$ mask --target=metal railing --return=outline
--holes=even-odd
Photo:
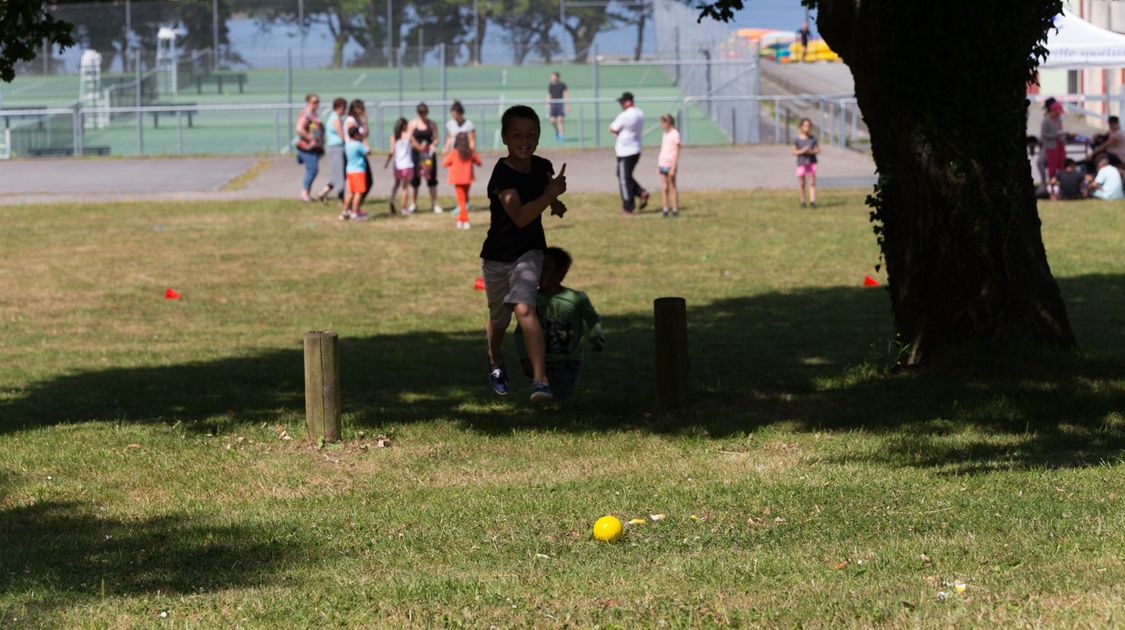
[[[295,120],[303,103],[235,104],[176,104],[88,108],[79,103],[69,108],[33,108],[0,110],[0,133],[5,140],[2,150],[12,156],[112,154],[139,155],[228,153],[232,154],[283,153],[291,150]],[[684,145],[790,143],[799,117],[809,116],[822,143],[843,146],[862,146],[866,139],[854,97],[838,95],[769,95],[757,96],[645,97],[638,105],[647,111],[645,144],[659,142],[661,112],[675,114]],[[606,128],[621,109],[614,98],[572,98],[564,147],[582,148],[612,145],[613,138]],[[476,128],[480,148],[500,148],[500,114],[517,100],[461,100]],[[386,149],[396,118],[413,116],[416,101],[368,101],[372,146],[377,152]],[[546,102],[529,103],[543,115],[544,143],[549,143]],[[431,111],[445,113],[452,100],[430,101]],[[88,125],[87,117],[110,121],[104,129]]]

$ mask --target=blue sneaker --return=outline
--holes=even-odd
[[[506,368],[502,366],[490,369],[489,379],[490,384],[495,393],[502,396],[509,394],[509,380]]]
[[[533,382],[532,387],[531,401],[537,403],[544,403],[554,401],[554,396],[550,387],[547,383],[537,382]]]

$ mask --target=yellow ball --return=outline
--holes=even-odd
[[[607,542],[613,542],[621,537],[623,530],[622,524],[620,520],[613,516],[603,516],[596,521],[593,530],[593,535],[596,540]]]

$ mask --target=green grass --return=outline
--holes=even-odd
[[[1120,603],[1124,598],[1125,346],[1125,203],[1046,204],[1041,208],[1048,251],[1084,351],[1071,353],[1014,352],[1010,362],[967,350],[923,372],[893,372],[889,306],[884,291],[859,287],[878,259],[860,192],[830,192],[815,211],[798,210],[790,193],[691,194],[679,220],[619,217],[610,195],[573,196],[566,220],[549,219],[548,242],[569,248],[577,260],[567,284],[586,290],[604,317],[609,345],[604,355],[588,355],[579,398],[566,406],[532,409],[522,378],[509,399],[494,400],[483,383],[483,297],[472,289],[485,215],[466,233],[453,230],[451,217],[424,216],[342,225],[327,208],[282,202],[5,207],[0,225],[0,354],[0,614],[4,625],[75,627],[190,626],[710,626],[1112,627],[1125,624]],[[346,440],[320,450],[304,440],[301,333],[314,328],[340,332]],[[682,294],[689,304],[693,406],[679,414],[661,413],[653,402],[651,299]],[[664,512],[666,520],[630,529],[619,545],[590,541],[592,522],[607,512],[627,518]],[[182,291],[183,301],[164,301],[166,286]]]
[[[550,69],[559,69],[568,85],[571,98],[614,97],[627,89],[636,93],[651,119],[645,141],[660,143],[659,115],[668,111],[678,116],[685,131],[685,142],[695,145],[727,144],[731,140],[697,104],[686,108],[681,116],[675,102],[645,102],[646,98],[683,96],[660,66],[607,66],[599,69],[599,91],[595,94],[591,65],[563,65],[555,66],[518,66],[450,67],[447,73],[448,99],[503,101],[508,104],[525,103],[538,108],[546,118],[546,90]],[[185,115],[178,131],[174,116],[164,116],[155,130],[150,116],[144,117],[144,154],[239,154],[275,152],[289,144],[291,124],[284,111],[275,119],[273,112],[205,111],[194,116],[191,128]],[[300,103],[306,92],[319,92],[326,104],[337,96],[375,101],[395,101],[399,99],[397,70],[385,68],[295,70],[293,74],[293,101]],[[224,94],[219,95],[214,84],[205,84],[200,95],[194,85],[186,86],[175,96],[162,96],[161,103],[194,103],[206,105],[259,104],[285,104],[287,96],[284,70],[247,70],[248,80],[243,94],[224,84]],[[4,107],[52,106],[69,107],[79,99],[78,75],[19,77],[2,89]],[[567,146],[611,146],[614,138],[604,129],[620,110],[612,104],[575,104],[568,116]],[[102,129],[86,129],[86,146],[109,146],[113,156],[138,154],[136,120],[124,116]],[[404,68],[402,99],[410,102],[441,99],[439,68]],[[477,125],[482,146],[497,147],[501,107],[468,105],[467,117]],[[413,106],[386,110],[382,121],[376,120],[372,111],[372,125],[382,125],[382,138],[389,138],[397,116],[413,117]],[[58,132],[64,143],[71,143],[73,134],[68,122]],[[444,123],[448,112],[434,110],[434,117]],[[13,120],[11,125],[18,128],[21,120]]]

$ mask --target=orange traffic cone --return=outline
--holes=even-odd
[[[483,277],[478,277],[475,281],[474,285],[474,289],[478,291],[483,291],[485,288],[484,281]]]
[[[863,282],[863,287],[875,287],[880,286],[879,282],[869,275],[865,275]]]
[[[165,298],[168,300],[178,300],[182,297],[180,293],[171,288],[167,288],[165,294]]]

